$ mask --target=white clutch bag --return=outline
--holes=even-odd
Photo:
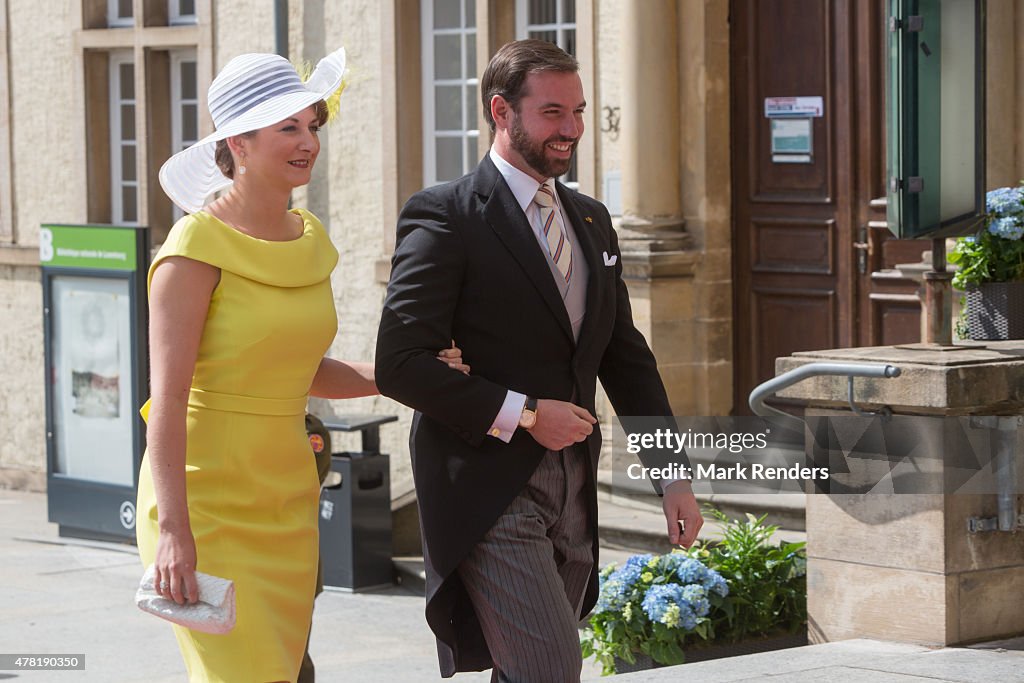
[[[234,628],[236,615],[235,590],[233,581],[196,571],[196,578],[199,589],[198,601],[194,604],[178,604],[172,600],[164,598],[156,593],[154,583],[155,569],[151,564],[144,573],[135,597],[137,606],[144,611],[184,627],[206,633],[223,634],[230,632]]]

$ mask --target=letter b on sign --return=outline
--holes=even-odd
[[[39,237],[40,243],[40,260],[45,263],[50,261],[54,258],[53,239],[53,234],[51,230],[47,228],[41,228]]]

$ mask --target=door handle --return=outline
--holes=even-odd
[[[863,275],[867,273],[869,257],[872,253],[872,244],[868,237],[868,231],[866,226],[861,226],[858,230],[859,241],[852,242],[852,245],[857,254],[857,266],[858,274]]]

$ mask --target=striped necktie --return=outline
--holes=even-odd
[[[534,202],[539,206],[541,223],[552,260],[564,278],[567,284],[570,280],[572,273],[572,251],[571,244],[567,241],[562,224],[559,210],[556,204],[553,189],[546,184],[542,184],[534,197]]]

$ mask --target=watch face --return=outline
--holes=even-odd
[[[536,419],[536,413],[532,411],[528,410],[524,410],[520,418],[519,423],[521,427],[528,429],[534,426]]]

